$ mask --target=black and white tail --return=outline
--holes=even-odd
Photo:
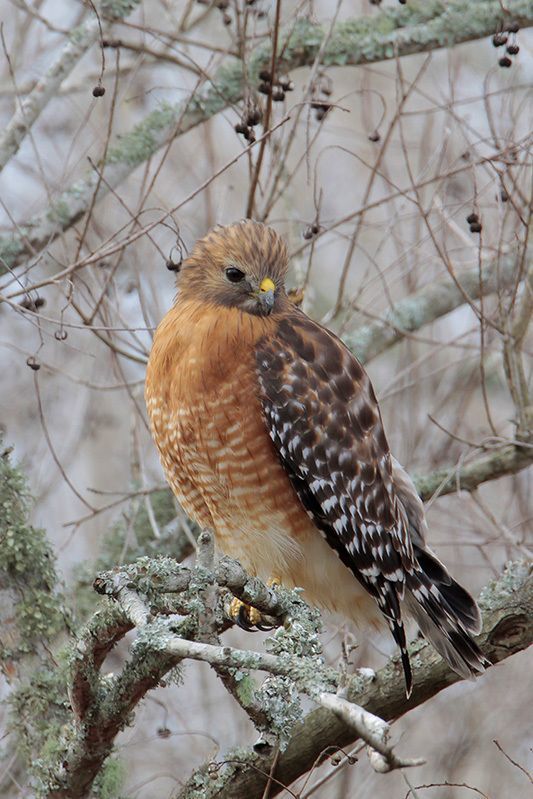
[[[471,678],[491,665],[471,636],[480,633],[482,624],[478,606],[471,594],[452,578],[446,568],[426,545],[427,526],[423,506],[411,479],[396,459],[392,458],[392,472],[394,488],[405,512],[414,554],[418,568],[406,576],[406,587],[403,605],[417,623],[422,633],[457,673],[466,678]]]
[[[429,549],[419,547],[415,544],[414,553],[420,567],[406,578],[405,606],[417,623],[422,633],[457,673],[466,678],[470,678],[483,671],[490,664],[471,636],[481,632],[481,620],[478,606],[472,596],[452,578],[444,566]]]

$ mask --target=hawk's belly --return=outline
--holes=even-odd
[[[172,489],[187,513],[202,526],[214,531],[218,549],[239,560],[248,571],[264,579],[275,575],[286,587],[299,586],[305,589],[304,597],[310,602],[363,623],[377,623],[381,618],[376,604],[338,557],[309,518],[279,461],[263,420],[256,384],[250,380],[250,369],[241,363],[235,370],[231,379],[221,383],[216,393],[196,394],[195,401],[185,396],[171,406],[158,396],[148,395],[147,402],[153,433],[161,455],[162,464]]]

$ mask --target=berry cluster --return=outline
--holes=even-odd
[[[266,96],[271,95],[273,101],[280,102],[285,99],[285,93],[294,90],[294,84],[288,76],[273,78],[269,70],[264,69],[260,71],[259,76],[260,82],[258,86],[258,91]]]
[[[242,135],[249,143],[253,143],[256,139],[255,133],[253,127],[261,123],[263,118],[263,113],[261,107],[255,99],[249,98],[246,103],[241,117],[241,121],[235,125],[234,129],[237,133]]]
[[[510,56],[514,56],[518,54],[520,49],[516,39],[516,35],[519,29],[518,23],[514,22],[509,24],[506,28],[494,34],[492,38],[493,46],[497,48],[505,46],[505,55],[500,57],[498,62],[500,67],[505,68],[511,67],[512,63]]]
[[[478,213],[472,212],[466,219],[467,223],[469,224],[471,233],[480,233],[482,229],[482,226],[479,220]]]
[[[222,20],[224,25],[227,26],[231,25],[233,20],[228,10],[230,5],[230,0],[215,0],[214,6],[222,12]],[[255,14],[256,18],[262,18],[266,16],[266,11],[259,8],[255,8],[256,0],[245,0],[245,4],[251,13]],[[197,0],[198,5],[209,5],[212,0]]]

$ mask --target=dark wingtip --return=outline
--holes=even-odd
[[[409,699],[412,693],[413,687],[413,680],[411,666],[409,656],[407,650],[402,648],[401,651],[401,660],[404,674],[406,698]]]

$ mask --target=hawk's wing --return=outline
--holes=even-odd
[[[395,493],[392,477],[391,458],[376,398],[365,370],[340,340],[296,310],[280,322],[274,338],[259,341],[256,358],[265,420],[280,459],[304,507],[329,544],[364,587],[373,595],[389,624],[400,649],[409,690],[411,679],[399,601],[404,595],[406,575],[413,571],[414,557],[405,512]]]

